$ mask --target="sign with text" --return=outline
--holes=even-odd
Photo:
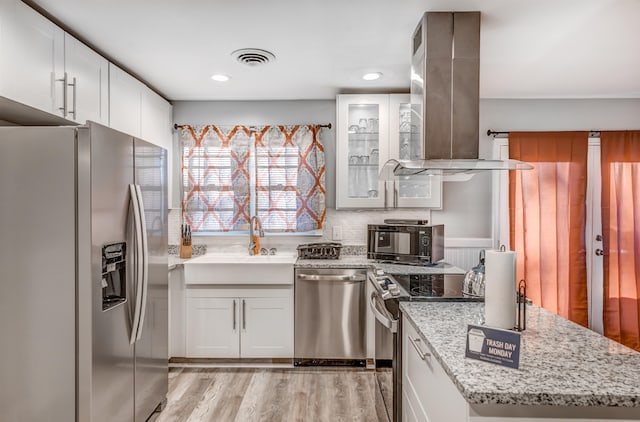
[[[520,345],[521,336],[519,332],[515,332],[507,330],[497,329],[482,326],[468,325],[465,357],[492,363],[517,369],[519,368]]]

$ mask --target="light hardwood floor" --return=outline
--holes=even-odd
[[[167,405],[155,422],[209,422],[263,422],[297,421],[304,422],[330,422],[349,421],[388,422],[378,386],[373,371],[362,369],[330,368],[285,368],[281,369],[227,368],[171,368],[169,374],[169,389]]]

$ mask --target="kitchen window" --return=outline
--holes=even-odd
[[[307,235],[320,233],[326,216],[324,179],[325,173],[324,148],[318,140],[320,126],[308,125],[251,127],[247,126],[218,126],[214,125],[194,126],[181,126],[182,166],[182,212],[185,223],[190,224],[194,233],[207,234],[236,234],[247,233],[251,216],[258,215],[266,233],[303,234]]]

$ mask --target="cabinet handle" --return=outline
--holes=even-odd
[[[243,330],[246,330],[246,304],[244,298],[242,301],[242,314]]]
[[[72,80],[73,82],[68,84],[67,86],[72,86],[73,88],[72,102],[73,108],[70,112],[69,110],[68,113],[73,115],[73,119],[76,120],[77,116],[76,109],[77,89],[77,84],[76,77],[73,77]],[[66,93],[66,88],[65,91]]]
[[[63,117],[67,117],[67,87],[68,75],[66,71],[62,79],[57,79],[54,81],[58,82],[62,82],[63,90],[63,107],[59,107],[59,110],[63,111],[62,112]]]
[[[233,312],[232,310],[233,318],[233,330],[236,330],[236,300],[233,300]]]
[[[396,185],[394,181],[394,190],[393,207],[396,208],[398,207],[398,190],[396,189]]]
[[[421,342],[419,338],[414,339],[410,336],[408,336],[409,339],[413,346],[417,352],[421,360],[425,360],[426,357],[430,357],[432,355],[431,354],[427,352],[423,352],[419,347],[417,343],[417,342]]]
[[[387,200],[388,194],[387,196],[388,191],[387,182],[386,180],[382,183],[384,183],[384,207],[385,209],[388,208],[387,204]]]

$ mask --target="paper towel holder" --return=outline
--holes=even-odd
[[[521,279],[518,284],[518,290],[516,294],[517,311],[516,320],[516,325],[513,330],[520,332],[526,330],[526,307],[527,303],[526,294],[526,283],[525,279]]]

